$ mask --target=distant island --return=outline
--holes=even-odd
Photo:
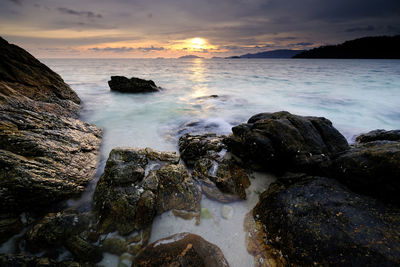
[[[400,35],[395,36],[389,36],[367,37],[357,39],[344,42],[343,44],[323,46],[306,51],[292,57],[295,58],[318,58],[355,59],[400,59]]]
[[[291,58],[300,53],[304,52],[306,50],[295,50],[285,49],[282,49],[278,50],[266,51],[257,53],[253,53],[245,54],[238,57],[240,58]]]
[[[179,59],[186,59],[199,58],[203,58],[195,55],[186,55],[184,56],[179,57]]]

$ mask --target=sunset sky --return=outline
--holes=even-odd
[[[11,42],[21,46],[37,57],[97,57],[101,58],[110,57],[122,58],[129,57],[176,57],[191,54],[204,57],[223,57],[284,48],[291,49],[306,49],[325,44],[332,44],[359,37],[367,36],[400,34],[400,0],[204,0],[115,0],[111,1],[89,0],[0,0],[0,36]]]

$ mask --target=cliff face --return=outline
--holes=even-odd
[[[20,47],[10,44],[0,37],[0,206],[0,213],[10,212],[14,213],[48,206],[82,192],[85,186],[93,177],[97,163],[98,151],[101,139],[101,131],[93,125],[77,120],[80,100],[76,93],[63,81],[61,77]]]

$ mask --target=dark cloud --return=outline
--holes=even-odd
[[[22,0],[8,0],[11,2],[17,5],[20,5],[21,7],[22,3]]]
[[[90,18],[101,18],[104,17],[100,14],[95,14],[94,12],[88,11],[77,11],[72,9],[61,7],[57,8],[58,11],[64,14],[74,15],[87,17]]]
[[[144,52],[159,51],[165,50],[165,48],[163,47],[157,47],[151,46],[149,47],[138,47],[137,50]]]
[[[299,46],[309,46],[315,44],[311,42],[299,42],[301,43],[297,43],[294,45]]]
[[[96,47],[87,49],[90,51],[99,52],[105,52],[122,53],[130,52],[134,51],[134,48],[132,47],[127,47],[123,46],[125,47],[110,47],[100,48]]]
[[[369,25],[365,27],[358,27],[350,28],[346,29],[346,32],[369,32],[377,30],[375,29],[377,28],[371,25]]]

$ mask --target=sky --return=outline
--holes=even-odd
[[[39,58],[136,58],[177,57],[187,55],[196,55],[202,57],[224,57],[280,49],[308,49],[322,45],[340,43],[344,41],[366,36],[389,35],[400,34],[400,0],[141,0],[4,0],[0,0],[0,35],[7,40],[20,46]]]

